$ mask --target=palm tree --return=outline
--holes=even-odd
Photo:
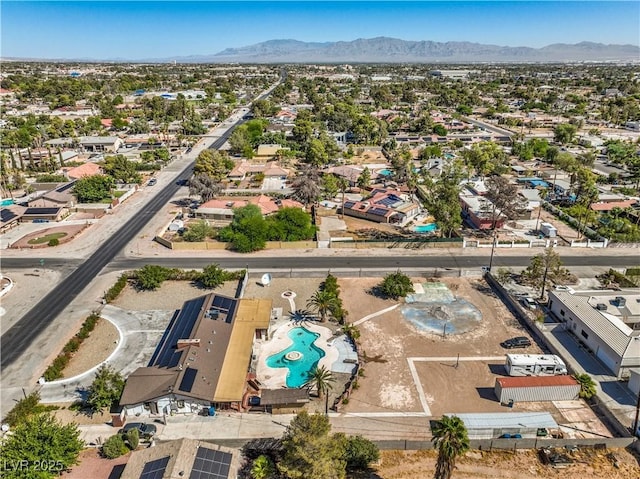
[[[588,374],[577,374],[573,376],[580,385],[579,397],[585,399],[589,399],[596,395],[597,393],[596,383],[594,381]]]
[[[272,461],[268,457],[264,455],[259,455],[253,462],[251,470],[251,477],[254,479],[267,479],[273,476],[275,470]]]
[[[350,338],[353,342],[356,342],[360,337],[360,331],[357,327],[352,324],[346,324],[342,326],[342,330],[346,336]]]
[[[320,316],[321,322],[326,322],[326,318],[328,313],[336,309],[339,305],[336,297],[334,293],[327,291],[317,290],[307,303],[307,307],[308,307],[317,312]]]
[[[332,375],[331,371],[327,370],[325,366],[318,368],[317,366],[308,373],[309,384],[316,387],[319,397],[325,396],[325,414],[328,415],[328,405],[329,391],[332,390],[335,379]]]
[[[294,179],[291,186],[293,192],[292,197],[307,206],[316,202],[321,193],[319,185],[319,178],[315,170],[307,170]]]
[[[466,428],[462,420],[456,416],[443,416],[441,420],[436,422],[433,428],[433,442],[438,451],[438,455],[434,479],[450,479],[455,465],[456,458],[466,452],[470,448],[469,440]]]

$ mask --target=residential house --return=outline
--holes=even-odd
[[[264,174],[265,178],[280,178],[285,179],[290,175],[290,170],[281,167],[278,162],[269,162],[265,164],[253,164],[245,159],[239,162],[227,176],[231,180],[243,180],[249,177],[260,173]]]
[[[76,180],[81,178],[86,177],[102,174],[103,172],[102,168],[98,164],[90,162],[86,162],[76,167],[67,168],[63,168],[63,171],[68,180]]]
[[[172,478],[199,479],[236,479],[241,466],[241,456],[236,450],[215,444],[193,439],[181,438],[156,445],[152,447],[134,451],[122,471],[121,475],[116,475],[121,479],[168,479]]]
[[[364,168],[359,166],[354,166],[347,165],[343,166],[336,166],[325,169],[323,172],[328,174],[332,174],[338,177],[345,179],[350,187],[355,187],[360,176]]]
[[[622,291],[591,291],[577,292],[549,291],[549,308],[555,317],[565,323],[565,329],[569,331],[597,357],[603,364],[619,378],[629,377],[631,369],[640,367],[640,289],[630,289]]]
[[[493,203],[483,196],[474,193],[468,189],[464,189],[459,195],[462,211],[463,218],[472,226],[477,229],[492,229],[495,221],[495,228],[501,228],[504,224],[505,218],[497,211],[495,220],[492,214],[493,208]]]
[[[287,199],[277,199],[264,195],[260,195],[246,199],[214,199],[204,203],[197,208],[194,213],[196,218],[211,220],[218,226],[222,226],[228,224],[233,220],[234,214],[233,209],[243,207],[249,204],[253,204],[259,207],[263,215],[267,216],[276,212],[281,208],[290,207],[294,207],[304,209],[303,205],[295,200]]]
[[[256,159],[274,159],[277,155],[280,150],[289,150],[289,148],[278,144],[264,144],[258,146],[255,156]]]
[[[389,190],[382,188],[376,188],[371,191],[369,196],[361,201],[349,200],[344,202],[344,214],[346,215],[365,219],[379,223],[387,223],[402,226],[416,217],[420,211],[420,206],[406,195],[396,190]]]
[[[122,144],[122,140],[118,137],[112,136],[100,137],[102,136],[84,136],[77,139],[78,143],[83,150],[87,152],[105,152],[114,153],[119,149]]]
[[[147,367],[138,368],[127,379],[120,401],[126,416],[190,413],[198,413],[210,407],[241,410],[243,396],[245,392],[248,368],[252,355],[254,341],[266,338],[271,316],[271,299],[236,299],[212,293],[186,302],[172,320],[156,349]]]

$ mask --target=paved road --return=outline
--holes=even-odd
[[[133,258],[118,257],[109,263],[108,270],[138,269],[146,264],[155,264],[175,268],[200,268],[211,263],[216,263],[225,268],[234,269],[250,268],[259,270],[270,269],[278,270],[299,269],[328,269],[351,268],[391,269],[400,268],[479,268],[487,263],[488,259],[487,255],[460,256],[456,255],[422,256],[341,256],[337,257],[305,255],[302,251],[300,256],[290,256],[258,257],[234,255],[233,257],[183,257],[169,258],[165,257]],[[563,257],[563,264],[568,267],[583,267],[587,266],[602,267],[625,267],[640,266],[640,259],[629,256],[590,255]],[[530,263],[531,255],[494,257],[494,267],[525,267]],[[2,266],[7,269],[32,268],[40,267],[37,259],[26,258],[5,258]],[[59,269],[67,269],[81,263],[81,260],[65,260],[57,258],[44,258],[46,268]]]
[[[464,120],[476,126],[499,135],[512,137],[514,134],[512,131],[499,127],[487,122],[479,120],[468,118],[464,118]]]

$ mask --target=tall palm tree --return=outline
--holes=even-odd
[[[315,203],[320,196],[321,192],[319,184],[319,177],[316,170],[308,169],[295,178],[292,183],[291,187],[293,191],[292,197],[301,202],[306,206],[308,206]]]
[[[579,398],[589,399],[597,394],[597,389],[595,381],[587,374],[577,374],[572,377],[579,383],[580,387]]]
[[[308,373],[309,384],[316,387],[320,399],[324,394],[325,400],[325,414],[328,414],[328,403],[329,393],[333,388],[333,383],[335,380],[330,370],[327,370],[325,366],[318,368],[317,366]]]
[[[317,290],[307,303],[307,307],[317,312],[320,316],[321,322],[326,322],[327,314],[336,309],[339,305],[336,297],[334,293],[327,291]]]
[[[360,337],[360,330],[355,325],[351,324],[346,324],[342,326],[342,330],[346,336],[348,336],[352,341],[356,342]]]
[[[433,434],[432,442],[438,451],[438,455],[434,479],[447,479],[451,478],[455,463],[457,457],[465,453],[470,447],[467,431],[462,420],[456,416],[443,416],[441,420],[436,422],[432,430]]]
[[[251,477],[254,479],[268,479],[274,475],[275,471],[274,466],[272,462],[268,457],[264,455],[259,455],[253,462],[251,470]]]

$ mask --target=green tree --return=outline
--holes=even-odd
[[[528,284],[536,288],[541,290],[541,295],[551,284],[564,282],[570,278],[570,274],[567,269],[562,267],[563,264],[559,254],[551,248],[546,248],[544,252],[535,256],[531,259],[530,264],[522,273],[521,278]]]
[[[156,265],[145,265],[144,267],[136,271],[136,282],[138,287],[143,290],[154,290],[161,286],[162,283],[168,279],[171,273],[171,269]]]
[[[80,433],[75,423],[63,425],[50,414],[44,413],[30,416],[16,426],[12,434],[5,437],[0,445],[0,476],[7,479],[21,479],[25,478],[46,479],[57,477],[63,471],[77,463],[78,456],[84,447],[84,443],[80,438]],[[35,470],[35,465],[45,463],[53,466],[47,469]],[[14,465],[20,464],[22,460],[27,462],[29,470],[22,469]]]
[[[345,446],[345,456],[347,469],[351,471],[365,471],[369,468],[370,464],[378,461],[380,456],[378,447],[371,441],[359,435],[348,437],[347,436]]]
[[[446,136],[448,132],[444,125],[440,124],[436,124],[432,129],[433,133],[437,135],[442,137]]]
[[[183,234],[183,239],[188,242],[201,242],[215,234],[214,228],[210,226],[207,220],[203,219],[191,224]]]
[[[318,313],[320,316],[321,322],[326,322],[327,316],[331,311],[335,310],[338,305],[336,296],[332,292],[320,290],[315,292],[307,302],[307,306]]]
[[[117,434],[108,438],[104,443],[102,447],[102,452],[103,456],[109,459],[114,459],[126,454],[129,450],[121,434]]]
[[[305,154],[305,162],[314,167],[320,167],[324,165],[329,162],[329,157],[326,151],[325,146],[321,140],[315,138],[310,140],[307,146]]]
[[[580,388],[579,397],[585,399],[589,399],[597,394],[597,389],[595,381],[588,374],[584,373],[585,374],[577,374],[573,376],[579,384]]]
[[[573,143],[574,139],[577,132],[577,128],[575,125],[568,123],[564,123],[556,126],[554,130],[554,140],[560,144],[564,144]]]
[[[93,175],[95,176],[83,177],[76,181],[73,191],[79,203],[91,203],[98,202],[111,197],[111,191],[114,185],[114,181],[112,177],[105,175]]]
[[[137,172],[135,163],[129,160],[123,155],[117,155],[115,156],[110,156],[105,159],[103,166],[104,171],[118,182],[127,183],[135,183],[139,184],[143,181],[141,175]]]
[[[415,292],[410,278],[399,270],[394,273],[390,273],[385,276],[383,280],[378,286],[378,288],[382,294],[390,298],[395,299],[406,296],[406,295]]]
[[[285,477],[291,479],[344,479],[346,475],[346,462],[344,455],[343,441],[336,440],[334,436],[330,435],[330,424],[327,416],[319,415],[310,415],[305,411],[301,411],[290,423],[283,437],[282,442],[283,455],[281,460],[278,464],[278,470]]]
[[[260,250],[264,248],[269,234],[269,224],[263,217],[260,208],[254,204],[250,204],[240,208],[234,208],[234,219],[230,225],[220,230],[218,236],[221,241],[229,242],[232,249],[239,252],[246,253]]]
[[[316,228],[312,223],[312,219],[310,214],[297,207],[286,207],[281,209],[266,220],[269,227],[269,239],[279,241],[300,241],[312,239],[315,234]]]
[[[452,475],[455,466],[455,462],[457,458],[469,450],[470,445],[467,431],[462,420],[456,416],[443,416],[441,420],[437,421],[432,429],[433,437],[432,441],[438,452],[438,455],[434,479],[449,479]]]
[[[107,365],[102,365],[97,371],[94,379],[88,390],[87,404],[95,411],[99,411],[105,408],[109,408],[114,404],[118,402],[123,391],[125,382],[121,374],[117,372]]]
[[[354,343],[357,342],[360,337],[361,334],[359,329],[355,325],[351,324],[346,324],[342,326],[342,330],[345,334],[345,335],[351,339]]]
[[[444,170],[437,182],[429,176],[424,178],[425,204],[429,212],[434,218],[440,230],[445,237],[451,237],[462,225],[461,207],[459,198],[459,194],[461,189],[460,182],[463,176],[460,165],[451,165]]]
[[[198,154],[194,167],[194,175],[205,174],[210,177],[215,181],[219,183],[223,181],[236,164],[230,159],[226,153],[222,153],[216,150],[207,149]]]
[[[338,192],[338,180],[336,176],[332,174],[326,174],[322,176],[322,185],[323,197],[330,200],[334,198]]]
[[[210,264],[212,265],[205,266],[201,275],[199,278],[200,283],[207,288],[215,288],[222,285],[225,281],[229,280],[231,275],[225,270],[221,268],[216,264]]]
[[[274,476],[275,472],[275,468],[273,463],[268,456],[264,455],[260,455],[253,461],[251,469],[251,477],[254,479],[268,479]]]
[[[16,404],[7,414],[3,421],[11,427],[14,428],[20,423],[25,421],[29,417],[46,411],[48,407],[40,404],[40,393],[37,391],[36,391],[19,400]]]
[[[363,190],[369,187],[369,186],[371,182],[371,173],[368,167],[365,167],[358,177],[357,180],[357,187]]]

